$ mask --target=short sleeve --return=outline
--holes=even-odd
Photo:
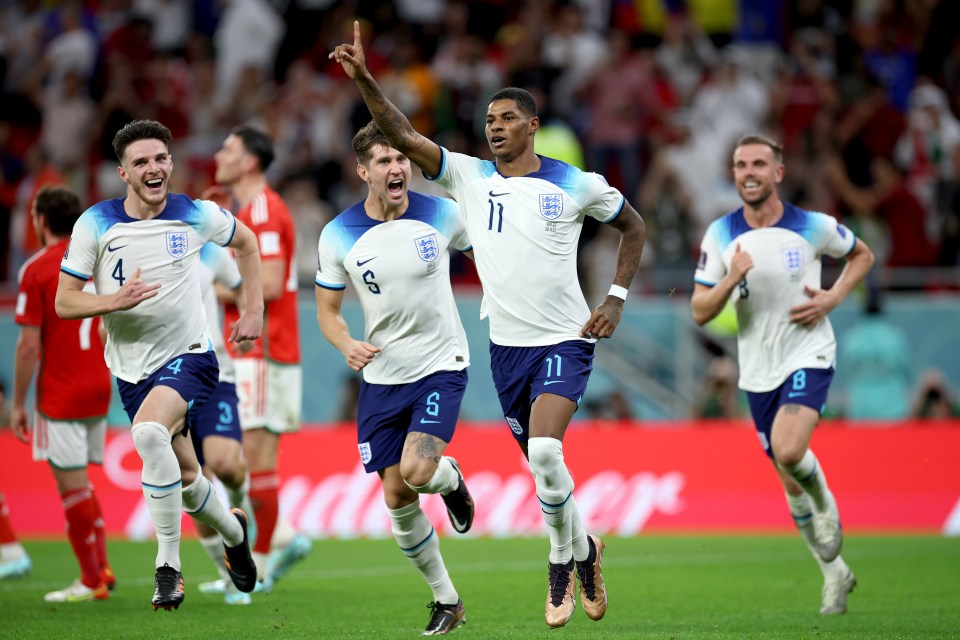
[[[15,312],[15,321],[17,325],[42,326],[44,308],[42,290],[34,276],[35,270],[28,265],[22,271],[19,284]]]
[[[199,231],[205,241],[211,241],[221,246],[226,246],[230,244],[234,236],[236,228],[236,221],[232,213],[224,209],[212,201],[198,201],[204,218],[204,222]]]
[[[338,248],[339,244],[336,240],[338,226],[334,221],[324,227],[318,243],[318,268],[315,280],[316,286],[331,290],[342,290],[346,289],[347,275],[342,262],[343,256],[338,255]]]
[[[99,252],[99,234],[96,220],[93,214],[88,210],[75,223],[71,238],[61,263],[61,271],[86,282],[93,274]]]
[[[582,172],[580,178],[578,200],[584,214],[605,223],[612,222],[621,212],[625,203],[625,198],[617,189],[609,185],[603,177],[596,173]]]
[[[441,146],[441,166],[436,176],[424,176],[429,180],[434,181],[455,196],[466,182],[469,175],[474,174],[483,175],[485,171],[479,170],[484,161],[464,154],[450,152]]]
[[[694,280],[698,284],[713,287],[726,275],[727,271],[722,259],[720,246],[717,238],[716,223],[709,226],[701,244],[699,258]]]
[[[242,283],[242,279],[235,261],[228,251],[216,246],[216,250],[215,259],[212,265],[215,281],[231,289],[237,289]]]
[[[856,238],[852,231],[829,215],[821,213],[812,213],[813,218],[817,233],[815,237],[815,247],[818,252],[834,258],[842,258],[848,255],[853,249],[856,243]]]
[[[452,201],[444,199],[444,203],[445,211],[450,218],[452,222],[449,238],[449,246],[456,250],[464,252],[472,249],[472,244],[470,241],[464,221],[458,205]]]

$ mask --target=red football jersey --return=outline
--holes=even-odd
[[[241,356],[234,353],[234,357],[261,358],[284,364],[300,364],[300,350],[297,307],[298,286],[295,259],[296,233],[292,217],[284,201],[275,191],[268,187],[235,216],[249,227],[257,237],[261,261],[282,260],[284,264],[284,285],[281,297],[266,303],[263,336],[252,350]],[[234,305],[229,305],[225,314],[225,337],[229,338],[231,326],[237,321],[239,315]]]
[[[104,359],[104,350],[98,331],[100,321],[98,317],[75,320],[60,320],[55,311],[55,297],[58,285],[61,262],[68,242],[64,241],[39,251],[21,268],[15,318],[18,325],[39,327],[41,335],[41,352],[36,390],[37,406],[41,414],[48,418],[58,420],[78,420],[107,415],[111,393],[111,378]]]

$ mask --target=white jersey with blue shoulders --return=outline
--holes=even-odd
[[[215,284],[220,284],[232,290],[239,288],[242,282],[238,267],[230,251],[211,241],[203,245],[200,254],[200,271],[201,293],[209,330],[219,366],[219,378],[220,382],[235,383],[236,377],[233,359],[227,350],[223,332],[223,319],[222,306],[217,297]]]
[[[751,255],[754,266],[746,275],[745,283],[734,290],[732,297],[737,314],[740,373],[739,386],[749,392],[764,392],[778,388],[791,373],[802,368],[827,369],[835,364],[836,342],[830,322],[826,317],[810,328],[790,322],[790,308],[809,300],[803,287],[821,288],[821,255],[844,258],[853,248],[857,240],[852,232],[829,215],[804,210],[785,202],[783,217],[772,227],[752,228],[746,221],[742,208],[715,220],[706,230],[695,278],[698,284],[714,286],[726,275],[737,247]]]
[[[362,371],[367,383],[396,385],[415,381],[435,372],[463,370],[469,363],[468,346],[450,284],[448,247],[467,252],[471,247],[456,204],[448,199],[408,192],[409,206],[401,217],[388,221],[377,221],[368,216],[361,201],[344,211],[323,228],[318,245],[318,269],[315,282],[317,286],[332,290],[344,290],[348,280],[358,293],[365,319],[364,340],[382,349]]]
[[[484,292],[481,314],[490,316],[490,340],[500,346],[542,346],[579,339],[579,331],[591,315],[579,283],[576,266],[578,242],[585,215],[608,224],[620,214],[625,202],[624,197],[597,174],[584,172],[564,162],[542,156],[540,170],[524,176],[506,177],[499,174],[493,162],[441,149],[442,163],[437,176],[429,177],[448,190],[459,204],[475,254],[475,261]]]
[[[211,348],[210,333],[202,302],[198,261],[200,250],[207,240],[226,246],[232,239],[236,226],[234,216],[210,201],[194,200],[182,194],[169,194],[163,211],[156,218],[140,220],[126,215],[123,198],[103,201],[85,211],[74,226],[70,243],[61,264],[61,271],[84,281],[93,277],[97,295],[115,294],[139,267],[144,283],[160,283],[157,295],[128,310],[106,314],[103,318],[108,337],[105,347],[105,359],[112,373],[124,381],[136,383],[148,377],[174,356],[185,353],[203,353]]]

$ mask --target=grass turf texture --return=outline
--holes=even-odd
[[[442,551],[467,611],[467,625],[454,632],[457,638],[637,639],[830,638],[960,638],[960,540],[928,536],[896,537],[847,536],[843,557],[856,573],[860,584],[849,599],[846,616],[819,616],[821,576],[799,537],[655,537],[609,538],[603,569],[611,604],[604,620],[589,622],[579,605],[572,620],[561,631],[547,628],[542,617],[547,588],[547,539],[442,539]],[[214,577],[213,567],[194,539],[182,544],[187,599],[177,612],[152,611],[149,602],[153,587],[154,543],[110,542],[109,551],[119,584],[108,601],[73,604],[47,604],[42,601],[43,592],[64,587],[78,574],[68,543],[26,542],[34,567],[29,577],[0,581],[0,638],[176,638],[318,638],[409,639],[418,636],[429,619],[429,590],[392,540],[315,541],[313,552],[267,595],[255,594],[252,606],[226,606],[221,596],[199,594],[197,583]]]

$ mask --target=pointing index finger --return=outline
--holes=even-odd
[[[354,47],[361,48],[361,35],[360,24],[358,20],[355,20],[353,25],[354,29]]]

